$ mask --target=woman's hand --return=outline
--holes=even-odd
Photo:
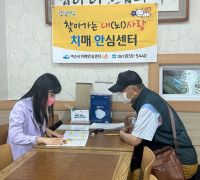
[[[61,138],[51,138],[43,137],[39,137],[36,139],[36,143],[39,144],[54,145],[59,145],[66,144],[68,143]]]
[[[55,132],[56,131],[53,131],[48,128],[46,128],[46,135],[49,137],[53,137],[54,136],[58,138],[63,138],[64,136],[60,134]]]

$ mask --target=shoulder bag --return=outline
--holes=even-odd
[[[184,180],[184,173],[178,156],[176,153],[177,151],[178,153],[178,145],[176,136],[176,132],[174,118],[172,111],[169,106],[167,103],[167,106],[169,111],[171,122],[173,133],[176,152],[174,150],[172,147],[168,146],[162,149],[157,149],[159,150],[154,151],[155,155],[155,160],[153,164],[152,170],[152,174],[159,180]]]

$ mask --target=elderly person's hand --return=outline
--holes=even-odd
[[[121,129],[121,131],[125,131],[123,132],[128,133],[130,134],[132,131],[134,126],[133,125],[133,124],[128,125],[130,126],[126,126]]]

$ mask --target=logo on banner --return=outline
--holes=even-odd
[[[136,11],[132,11],[131,14],[134,18],[134,16],[145,18],[146,16],[146,18],[152,15],[151,14],[150,11],[151,13],[151,7],[146,7],[148,8],[143,9],[145,10],[141,9],[137,9]]]
[[[62,58],[65,59],[69,59],[71,57],[68,55],[66,55]]]
[[[109,58],[108,57],[107,53],[106,55],[102,55],[103,58],[105,59]]]
[[[112,58],[117,58],[117,56],[118,55],[114,54],[113,53]]]

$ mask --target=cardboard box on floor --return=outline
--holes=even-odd
[[[68,107],[66,108],[71,109],[71,124],[90,124],[89,112],[90,106],[90,90],[92,87],[92,83],[76,83],[76,106],[71,106],[70,104],[66,104],[65,107]]]

